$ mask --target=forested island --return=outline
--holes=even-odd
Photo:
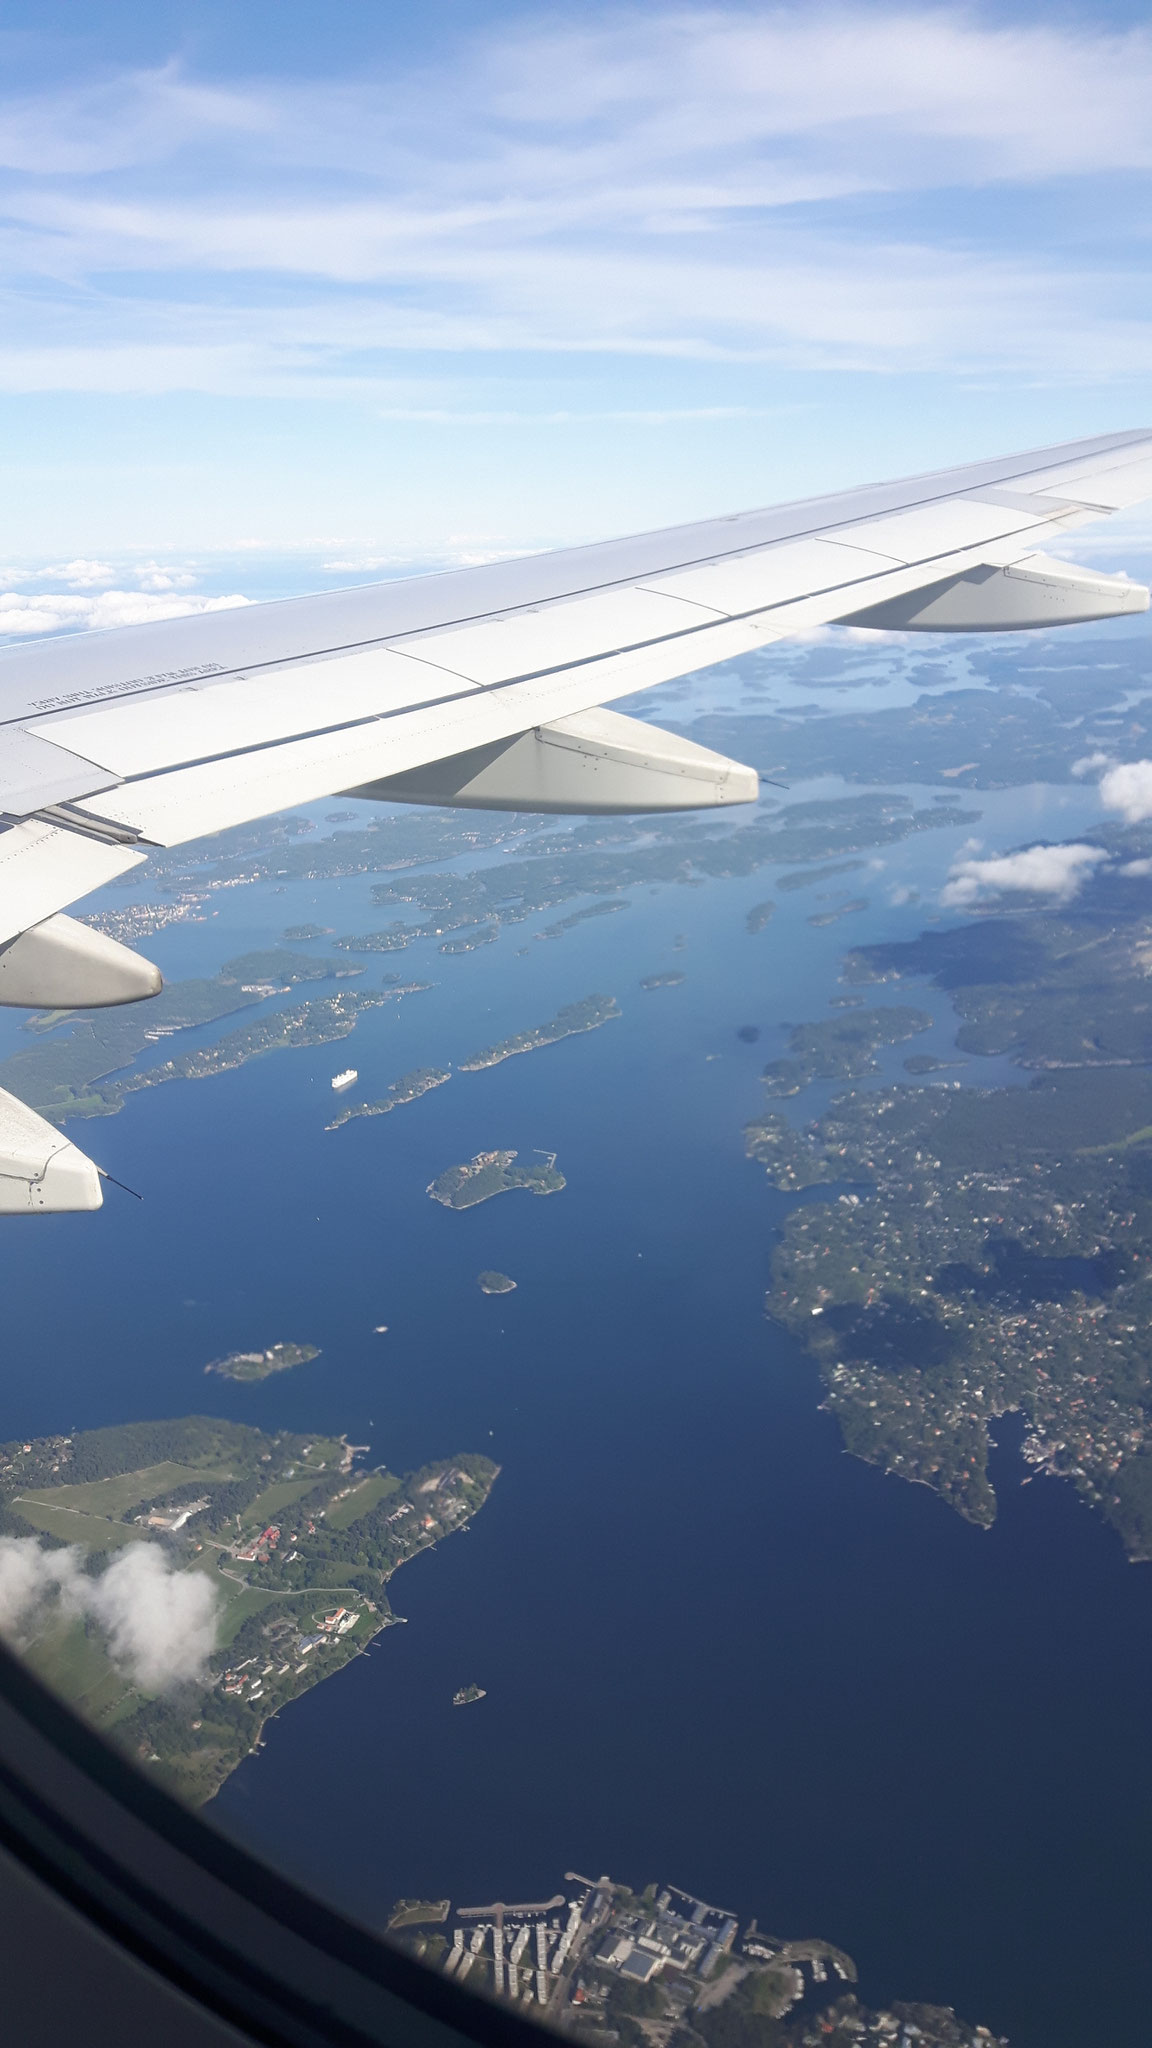
[[[354,954],[369,954],[395,951],[404,949],[416,933],[416,928],[404,925],[400,920],[383,930],[362,935],[346,935],[336,938],[333,942],[335,946]]]
[[[280,1342],[262,1351],[236,1351],[206,1365],[203,1371],[238,1381],[259,1381],[279,1372],[310,1361],[320,1355],[318,1347]]]
[[[487,1498],[499,1467],[475,1453],[438,1461],[405,1475],[357,1469],[355,1449],[343,1439],[264,1431],[210,1418],[184,1417],[0,1445],[0,1528],[7,1536],[36,1537],[50,1546],[85,1545],[88,1572],[97,1574],[130,1543],[156,1548],[173,1571],[204,1573],[218,1596],[218,1624],[200,1676],[168,1689],[114,1658],[99,1626],[53,1604],[35,1611],[25,1653],[34,1668],[113,1739],[187,1800],[206,1800],[254,1747],[268,1718],[343,1665],[394,1619],[384,1587],[402,1562],[465,1525]]]
[[[485,1295],[500,1295],[516,1290],[517,1282],[505,1274],[494,1270],[484,1270],[478,1276],[478,1284]]]
[[[570,1036],[594,1030],[621,1014],[614,997],[594,994],[578,1002],[565,1006],[548,1022],[513,1035],[458,1062],[458,1070],[462,1072],[480,1071],[498,1064],[508,1058],[543,1048]]]
[[[863,912],[869,908],[869,899],[860,897],[849,899],[824,911],[813,913],[807,919],[808,924],[815,928],[827,927],[836,923],[846,916]]]
[[[1026,1418],[1025,1457],[1034,1467],[1067,1476],[1119,1531],[1132,1557],[1152,1557],[1152,1380],[1146,1335],[1152,1262],[1152,1011],[1147,970],[1152,942],[1143,884],[1118,866],[1096,873],[1074,906],[986,918],[907,943],[862,948],[847,957],[845,976],[857,986],[923,977],[947,989],[962,1020],[956,1041],[962,1054],[1006,1052],[1036,1075],[1031,1087],[984,1089],[949,1083],[848,1092],[805,1131],[772,1114],[748,1128],[747,1145],[782,1189],[840,1184],[830,1203],[793,1211],[774,1256],[769,1312],[801,1337],[820,1363],[830,1407],[852,1452],[933,1487],[968,1519],[987,1525],[996,1512],[988,1471],[989,1425],[1010,1410]],[[1152,849],[1145,827],[1111,836],[1117,852],[1143,861]],[[857,1011],[848,1020],[874,1039],[874,1019],[910,1013]],[[800,1030],[820,1043],[830,1027],[817,1023]],[[797,1090],[815,1069],[794,1076]]]
[[[539,929],[535,934],[537,940],[548,940],[557,938],[587,921],[624,910],[630,907],[626,900],[615,899],[607,901],[602,901],[583,907],[552,923]]]
[[[814,868],[797,870],[781,875],[777,881],[777,887],[784,891],[796,891],[865,867],[866,863],[856,858]]]
[[[471,1207],[504,1191],[525,1187],[535,1195],[543,1196],[562,1190],[567,1182],[555,1166],[555,1153],[542,1154],[544,1163],[536,1166],[515,1166],[516,1151],[497,1150],[477,1154],[470,1162],[449,1167],[429,1185],[426,1191],[437,1202],[454,1209]]]
[[[451,1077],[449,1070],[434,1068],[419,1068],[410,1071],[391,1084],[385,1096],[376,1100],[347,1105],[324,1128],[329,1131],[337,1129],[353,1119],[388,1114],[397,1107],[412,1102],[431,1090],[446,1083]]]
[[[652,974],[641,979],[640,984],[641,989],[648,991],[681,985],[686,979],[684,972],[679,970],[671,970]]]

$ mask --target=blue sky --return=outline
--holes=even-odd
[[[204,582],[205,563],[293,555],[331,577],[528,548],[662,523],[1152,420],[1148,291],[1152,141],[1152,36],[1145,7],[702,6],[300,4],[11,4],[1,33],[0,528],[10,627],[33,629],[31,597],[71,591],[82,624],[110,579],[157,607]]]

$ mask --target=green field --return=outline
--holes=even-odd
[[[140,1696],[127,1679],[110,1663],[102,1638],[87,1631],[82,1619],[49,1629],[29,1646],[25,1659],[37,1674],[98,1725],[106,1726],[137,1704]]]
[[[69,1543],[78,1543],[101,1550],[139,1538],[140,1530],[124,1523],[85,1514],[77,1510],[47,1504],[34,1496],[16,1496],[13,1503],[17,1513],[35,1529]]]
[[[297,1478],[276,1482],[264,1490],[245,1511],[244,1520],[249,1523],[259,1521],[266,1524],[288,1507],[292,1506],[315,1488],[320,1475],[318,1469],[310,1469]]]
[[[157,1499],[190,1482],[209,1481],[218,1484],[234,1476],[233,1471],[216,1466],[210,1469],[166,1461],[148,1467],[101,1480],[31,1490],[21,1498],[23,1502],[34,1502],[72,1510],[118,1522],[125,1512],[143,1501]]]
[[[328,1509],[325,1519],[328,1529],[344,1530],[401,1487],[401,1481],[390,1473],[370,1475],[345,1498]]]

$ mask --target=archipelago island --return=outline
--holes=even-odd
[[[473,1206],[502,1192],[525,1187],[535,1195],[544,1196],[562,1190],[567,1182],[555,1166],[555,1153],[543,1153],[543,1164],[529,1167],[512,1165],[518,1156],[515,1150],[495,1150],[478,1154],[469,1162],[449,1167],[427,1187],[428,1195],[444,1206],[458,1210]]]
[[[491,1067],[511,1057],[540,1049],[570,1036],[594,1030],[621,1014],[614,997],[594,994],[578,1002],[565,1006],[550,1021],[513,1035],[469,1056],[458,1063],[460,1072],[475,1072]]]
[[[390,1085],[386,1095],[376,1100],[348,1105],[324,1128],[329,1131],[337,1129],[355,1118],[381,1116],[389,1113],[397,1107],[410,1103],[429,1091],[446,1083],[451,1077],[448,1070],[434,1068],[419,1068],[409,1072]]]
[[[257,1381],[300,1364],[309,1362],[320,1355],[318,1347],[289,1343],[277,1343],[267,1349],[260,1351],[236,1351],[210,1363],[203,1368],[206,1374],[215,1374],[237,1381]]]

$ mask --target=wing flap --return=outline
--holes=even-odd
[[[705,628],[717,622],[716,610],[636,586],[567,600],[470,625],[423,635],[405,642],[405,651],[486,687],[528,677],[555,667],[602,659],[612,653],[677,637],[696,627]]]
[[[829,588],[839,589],[892,571],[893,558],[859,547],[842,545],[838,539],[812,539],[778,545],[674,572],[646,583],[645,588],[688,600],[731,616],[740,616],[795,600],[800,593],[815,595]]]
[[[0,813],[23,816],[49,805],[91,796],[115,784],[117,777],[58,743],[16,726],[5,731],[0,739]]]
[[[143,861],[146,855],[132,847],[91,838],[38,819],[29,819],[0,831],[0,944]]]
[[[962,498],[861,522],[838,532],[837,540],[868,548],[908,566],[993,543],[1018,534],[1030,537],[1037,526],[1043,524],[1045,515]]]

